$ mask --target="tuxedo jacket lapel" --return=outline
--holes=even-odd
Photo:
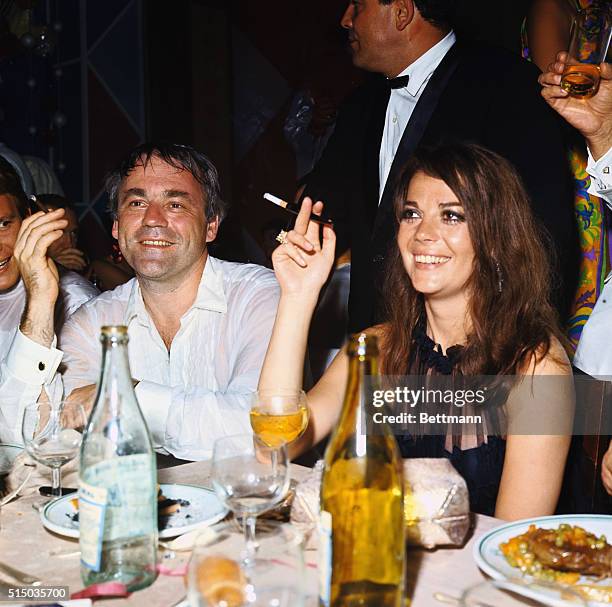
[[[384,128],[387,107],[390,95],[390,89],[383,81],[377,82],[372,92],[372,97],[370,118],[365,126],[366,130],[365,137],[365,164],[364,168],[365,174],[365,198],[366,214],[370,228],[374,223],[378,208],[380,184],[379,173],[379,164],[380,150]]]
[[[418,102],[404,131],[392,164],[375,220],[373,232],[373,240],[388,222],[388,217],[393,214],[393,196],[398,178],[405,163],[418,146],[441,96],[460,59],[460,48],[456,42],[446,55],[430,79]],[[383,111],[383,128],[385,113]]]

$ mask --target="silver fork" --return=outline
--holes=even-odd
[[[14,568],[5,563],[0,562],[0,570],[7,575],[20,583],[33,586],[38,586],[42,583],[40,579],[32,575]]]

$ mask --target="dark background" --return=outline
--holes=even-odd
[[[111,242],[102,176],[133,146],[147,139],[162,139],[191,144],[207,154],[219,169],[224,196],[234,209],[221,232],[215,253],[229,259],[263,261],[254,242],[261,242],[263,226],[272,219],[284,220],[285,216],[260,199],[265,190],[291,199],[297,186],[295,155],[282,130],[295,92],[306,88],[333,100],[336,105],[365,77],[352,67],[344,45],[344,34],[338,24],[347,3],[343,0],[318,0],[306,2],[287,0],[175,0],[171,3],[142,0],[0,0],[0,140],[19,153],[42,157],[54,168],[68,197],[76,203],[83,231],[82,245],[92,257],[108,254]],[[530,1],[464,0],[459,2],[457,29],[463,35],[498,44],[520,54],[520,26]]]

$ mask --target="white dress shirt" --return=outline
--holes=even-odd
[[[612,275],[608,275],[603,289],[588,320],[583,328],[574,359],[574,365],[590,375],[597,376],[612,376],[612,340],[610,336],[612,332]],[[591,184],[588,190],[589,193],[603,198],[611,209],[612,207],[612,148],[595,163],[590,153],[587,167],[587,171],[591,177]]]
[[[24,284],[20,280],[11,290],[0,293],[0,442],[7,443],[22,444],[20,426],[24,406],[36,402],[43,386],[51,398],[61,398],[62,387],[60,377],[55,374],[63,354],[55,348],[55,337],[50,348],[46,348],[23,335],[18,328],[25,308],[26,294]],[[99,295],[99,291],[88,281],[73,271],[60,271],[60,296],[56,305],[55,322],[56,332],[66,318],[68,318],[82,304]]]
[[[275,317],[280,291],[273,272],[260,266],[226,262],[208,256],[195,302],[181,319],[181,325],[168,351],[145,307],[136,278],[86,304],[66,323],[60,336],[60,346],[64,353],[64,387],[67,395],[75,388],[98,382],[101,364],[100,327],[104,325],[127,325],[129,337],[128,355],[132,377],[137,380],[136,395],[150,431],[156,450],[184,459],[196,460],[210,458],[215,438],[250,431],[249,413],[252,395],[256,388]]]
[[[588,192],[591,194],[602,197],[607,203],[612,210],[612,147],[597,161],[594,160],[589,149],[588,158],[587,171],[591,177],[591,183]]]
[[[404,88],[392,89],[387,108],[379,159],[379,203],[382,198],[386,182],[403,133],[407,125],[421,95],[433,73],[457,39],[455,33],[452,31],[440,41],[405,69],[398,77],[408,75],[410,80]]]

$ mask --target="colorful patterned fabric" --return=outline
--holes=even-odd
[[[608,249],[607,245],[608,237],[606,226],[605,214],[606,204],[601,198],[591,195],[587,191],[590,185],[590,177],[586,172],[587,158],[586,149],[580,149],[576,146],[568,152],[575,183],[575,196],[574,207],[578,225],[581,252],[582,256],[581,260],[577,294],[567,328],[568,336],[575,350],[585,323],[590,315],[603,287],[604,280],[609,270]]]
[[[580,239],[581,259],[578,287],[571,314],[566,327],[566,331],[574,350],[575,350],[583,328],[591,313],[603,287],[604,280],[609,270],[609,253],[607,244],[608,238],[605,216],[606,204],[601,198],[591,195],[587,191],[590,185],[590,176],[586,173],[587,159],[586,146],[576,145],[569,150],[569,160],[575,183],[575,195],[574,206]],[[528,43],[525,19],[522,26],[522,57],[531,61]],[[576,9],[580,10],[594,4],[594,0],[576,0]]]

